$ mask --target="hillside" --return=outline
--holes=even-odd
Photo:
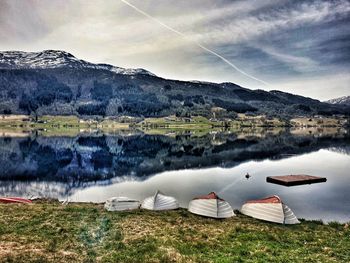
[[[349,109],[308,98],[278,91],[249,90],[232,83],[214,83],[191,81],[168,80],[157,76],[144,69],[126,69],[106,64],[95,64],[79,59],[64,51],[47,50],[42,52],[30,52],[10,51],[0,52],[0,113],[10,114],[53,115],[76,115],[80,117],[93,116],[119,116],[124,115],[150,117],[175,114],[179,116],[196,115],[212,117],[212,108],[220,108],[220,117],[231,117],[239,113],[265,114],[269,116],[289,117],[297,115],[310,115],[315,114],[326,115],[350,113]]]

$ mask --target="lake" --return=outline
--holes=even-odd
[[[206,131],[166,131],[160,132],[129,130],[105,133],[100,131],[83,132],[73,136],[43,134],[40,130],[28,133],[14,132],[0,132],[0,196],[47,197],[78,202],[103,202],[108,198],[115,196],[126,196],[141,200],[159,190],[178,199],[182,207],[187,207],[188,202],[194,197],[214,191],[231,204],[234,209],[239,209],[245,200],[261,198],[276,194],[292,209],[299,218],[346,222],[350,221],[350,136],[348,131],[339,129],[259,130],[244,129],[239,131],[220,130]],[[307,174],[326,177],[328,182],[288,187],[265,182],[268,175]],[[246,178],[247,172],[252,177]]]

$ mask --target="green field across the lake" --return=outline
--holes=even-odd
[[[147,134],[169,135],[174,134],[180,134],[185,131],[189,131],[198,135],[213,132],[227,131],[235,133],[245,132],[248,133],[263,133],[267,130],[274,133],[278,133],[286,129],[299,129],[299,132],[311,134],[318,133],[322,128],[322,133],[333,134],[338,133],[340,129],[346,128],[347,120],[343,118],[316,118],[312,119],[304,118],[298,118],[287,121],[274,118],[267,118],[263,115],[253,116],[248,116],[244,114],[239,114],[236,119],[210,119],[200,116],[187,117],[189,118],[172,116],[156,118],[146,118],[142,119],[129,116],[83,119],[81,119],[76,116],[51,116],[47,115],[38,117],[36,121],[32,116],[24,115],[0,115],[0,135],[12,137],[25,136],[34,131],[45,136],[76,136],[81,133],[100,131],[104,133],[113,133],[124,130],[140,130]]]

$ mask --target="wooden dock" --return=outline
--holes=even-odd
[[[287,186],[291,186],[309,184],[325,182],[328,180],[324,177],[320,177],[307,175],[286,175],[284,176],[270,176],[266,178],[266,182]]]

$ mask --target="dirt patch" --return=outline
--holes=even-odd
[[[23,244],[16,242],[6,242],[0,241],[0,262],[2,262],[1,258],[2,259],[17,258],[21,255],[25,258],[25,257],[32,258],[40,258],[48,260],[53,260],[59,262],[65,262],[65,260],[75,260],[79,258],[78,254],[74,252],[70,251],[59,250],[54,252],[55,253],[50,252],[45,249],[39,244]]]

